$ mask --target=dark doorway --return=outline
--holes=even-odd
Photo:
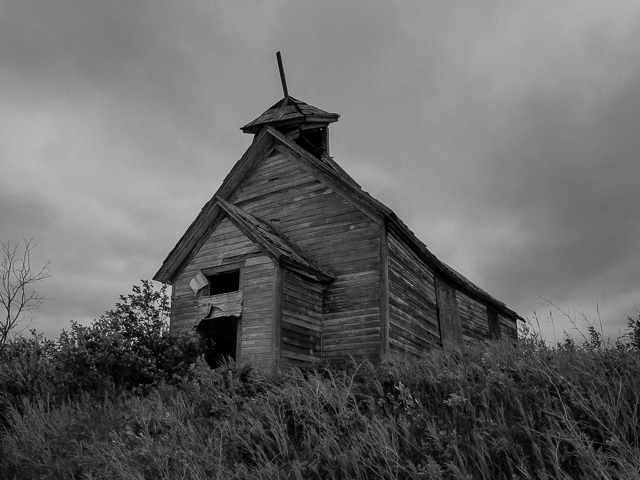
[[[234,317],[220,317],[201,321],[196,330],[205,343],[205,359],[211,368],[216,368],[222,364],[225,358],[230,358],[236,360],[237,337],[238,325],[238,318]]]

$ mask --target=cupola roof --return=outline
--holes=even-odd
[[[338,120],[340,114],[330,113],[290,96],[286,96],[263,113],[258,117],[241,128],[244,133],[258,134],[265,125],[269,125],[278,130],[293,128],[297,127],[302,129],[323,127]]]

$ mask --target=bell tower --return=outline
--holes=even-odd
[[[284,96],[284,97],[258,117],[241,128],[242,132],[256,135],[267,125],[271,126],[294,141],[301,147],[316,157],[320,159],[329,154],[329,139],[328,124],[338,121],[339,115],[335,113],[330,113],[308,104],[289,95],[280,52],[276,52]]]

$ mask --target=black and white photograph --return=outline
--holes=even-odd
[[[144,479],[375,479],[634,479],[640,475],[640,10],[638,1],[446,1],[138,0],[0,0],[0,479]]]

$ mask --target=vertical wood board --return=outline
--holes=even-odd
[[[443,347],[457,349],[463,346],[463,335],[457,300],[456,290],[438,277],[436,277],[436,290],[438,303],[438,307],[440,330],[440,335]]]

